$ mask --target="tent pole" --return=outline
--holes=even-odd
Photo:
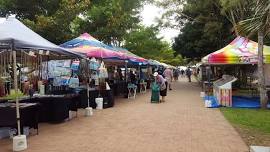
[[[87,106],[89,109],[90,105],[89,101],[90,103],[89,99],[90,95],[89,96],[90,87],[89,89],[90,85],[89,87],[90,79],[90,72],[89,68],[90,70],[89,63],[90,65],[89,58],[86,59],[87,67],[86,65],[87,69],[87,102],[88,106]]]
[[[16,55],[16,50],[14,48],[14,43],[12,40],[11,49],[12,47],[13,61],[13,66],[14,86],[15,91],[16,103],[16,115],[17,121],[18,133],[19,137],[21,135],[20,120],[19,104],[18,97],[18,87],[17,74],[17,70]]]
[[[128,69],[127,64],[128,64],[128,60],[125,60],[125,81],[127,82],[128,81],[127,74],[128,70],[127,72]]]
[[[40,73],[40,79],[42,82],[43,78],[42,80],[42,75],[43,73],[42,72],[43,68],[42,61],[43,63],[42,59],[43,61],[42,54],[40,54],[40,69],[39,67]]]
[[[141,76],[140,72],[141,68],[140,63],[138,69],[139,73],[138,71],[139,76],[138,74],[139,81],[141,79],[140,74]]]

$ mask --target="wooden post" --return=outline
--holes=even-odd
[[[263,68],[264,63],[263,48],[264,43],[263,40],[264,34],[261,28],[258,32],[258,85],[260,93],[260,98],[261,108],[265,109],[266,107],[267,109],[267,99],[265,86],[264,67]]]

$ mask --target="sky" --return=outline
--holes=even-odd
[[[155,21],[155,19],[161,17],[162,12],[164,12],[164,10],[163,9],[153,5],[149,4],[147,5],[145,5],[142,12],[141,11],[142,20],[142,24],[146,25],[147,26],[151,26],[153,24],[158,24]],[[159,36],[160,36],[164,37],[164,41],[165,40],[169,42],[172,43],[173,39],[179,34],[179,29],[175,29],[165,28],[167,29],[162,29]]]

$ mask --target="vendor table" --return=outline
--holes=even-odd
[[[127,96],[127,91],[128,93],[127,86],[127,82],[123,81],[117,81],[119,82],[115,82],[110,86],[113,91],[114,95],[116,96],[123,95]]]
[[[90,107],[95,108],[96,108],[97,104],[96,106],[95,98],[98,98],[99,96],[100,95],[103,99],[103,108],[107,108],[115,106],[114,105],[114,99],[113,90],[100,90],[102,91],[94,90],[90,90],[89,93],[89,101]],[[87,91],[85,90],[81,90],[80,93],[81,100],[80,107],[82,108],[86,108],[88,104],[87,101],[88,103],[87,96]]]
[[[24,103],[39,103],[40,105],[39,118],[39,122],[59,122],[63,121],[68,118],[69,118],[69,111],[77,111],[78,107],[79,99],[80,101],[79,96],[73,95],[41,95],[43,96],[38,96],[31,98],[23,99],[19,102]]]
[[[89,92],[90,98],[90,102],[92,106],[90,107],[96,108],[97,105],[96,104],[95,99],[99,97],[102,97],[103,99],[103,106],[104,110],[106,108],[113,107],[114,105],[114,98],[112,90],[100,90],[102,91],[94,90],[90,90]]]
[[[40,106],[36,103],[21,103],[19,104],[20,110],[20,116],[21,128],[24,128],[22,127],[27,126],[31,128],[37,129],[37,133],[38,131],[38,117],[39,111],[38,113]],[[0,103],[0,127],[11,127],[16,128],[17,126],[16,112],[16,108],[15,103]]]

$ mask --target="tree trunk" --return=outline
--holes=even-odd
[[[263,64],[264,66],[263,48],[263,40],[264,34],[262,30],[259,30],[258,33],[258,78],[259,82],[258,80],[259,85],[260,97],[261,108],[263,108],[263,109],[267,108],[267,103],[268,97],[267,99],[265,85],[264,69]]]

